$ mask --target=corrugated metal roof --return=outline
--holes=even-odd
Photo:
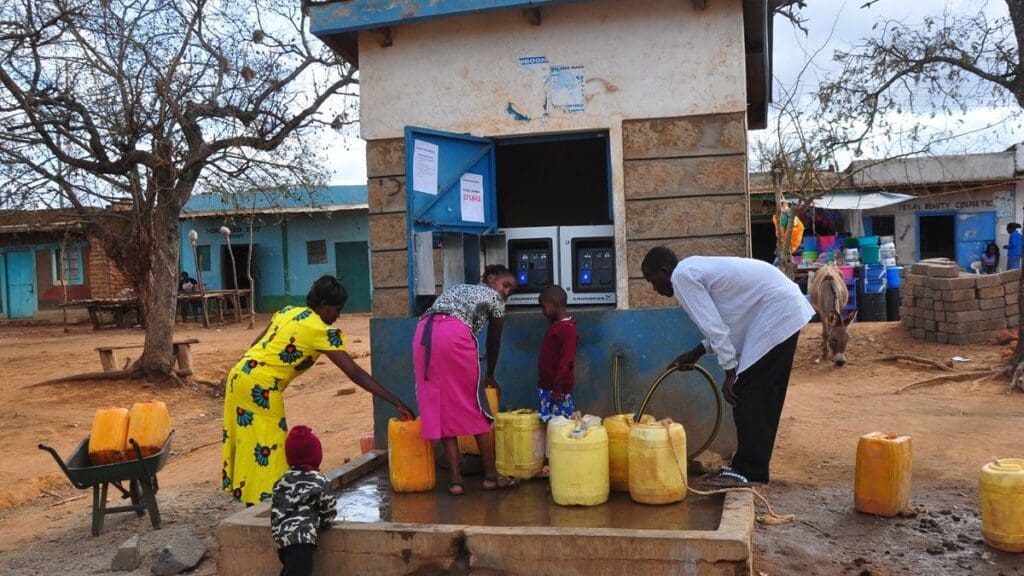
[[[0,233],[7,233],[31,231],[56,231],[81,228],[89,222],[89,218],[80,214],[73,208],[60,208],[56,209],[28,210],[0,210]],[[98,214],[104,210],[98,208],[86,208],[86,214]]]
[[[213,215],[248,213],[254,210],[258,213],[295,213],[367,209],[368,195],[367,185],[335,185],[315,189],[269,190],[248,192],[229,195],[211,194],[200,194],[192,196],[183,209],[182,214],[183,218]]]

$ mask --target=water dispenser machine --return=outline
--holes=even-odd
[[[601,226],[564,226],[559,228],[561,271],[560,278],[562,287],[567,291],[569,305],[604,305],[616,303],[616,279],[614,226],[605,225]]]
[[[516,277],[516,290],[508,300],[508,305],[537,305],[540,292],[550,285],[558,283],[559,269],[558,238],[558,227],[525,227],[505,229],[501,231],[505,235],[508,266]]]

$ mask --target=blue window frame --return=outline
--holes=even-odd
[[[79,245],[65,248],[58,248],[55,252],[55,275],[57,280],[68,285],[83,285],[84,279],[82,249]]]

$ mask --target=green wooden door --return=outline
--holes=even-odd
[[[356,312],[367,312],[371,311],[369,248],[367,242],[340,242],[335,244],[336,266],[336,276],[345,287],[348,294],[348,299],[344,309],[345,313]]]

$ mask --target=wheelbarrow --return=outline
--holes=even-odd
[[[160,452],[145,457],[135,439],[128,439],[135,452],[135,459],[111,464],[93,466],[89,464],[88,453],[89,436],[85,438],[66,461],[62,459],[55,449],[39,443],[38,448],[51,454],[72,484],[79,489],[93,488],[92,525],[92,535],[97,536],[102,532],[105,514],[135,512],[139,517],[148,512],[153,528],[160,528],[160,515],[155,495],[158,490],[157,472],[163,468],[169,458],[171,443],[174,433],[172,430]],[[110,484],[120,491],[123,499],[131,499],[131,505],[107,508],[107,495]],[[122,482],[128,482],[128,489],[124,488]]]

